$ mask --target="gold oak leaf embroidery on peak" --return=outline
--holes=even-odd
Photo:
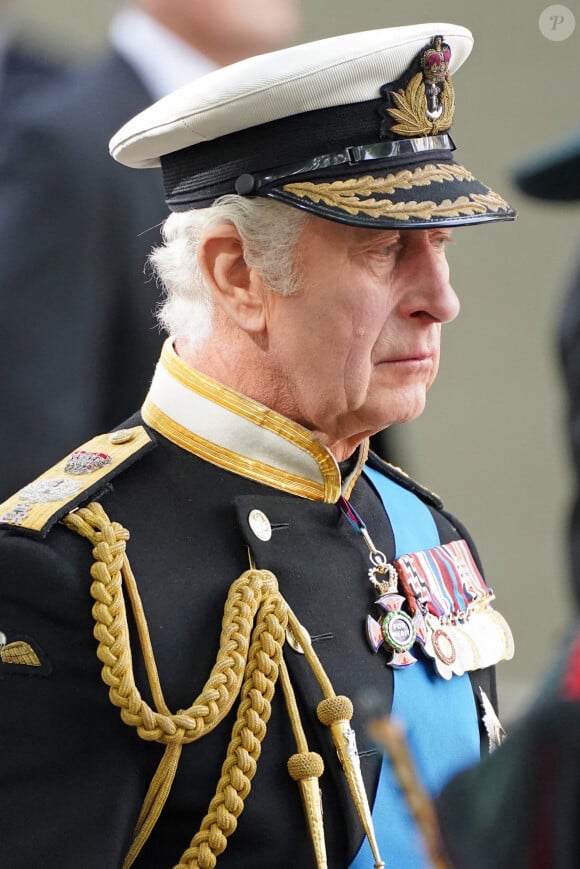
[[[453,86],[449,81],[444,82],[441,97],[441,103],[443,110],[441,116],[433,121],[427,117],[427,102],[425,94],[423,75],[418,72],[410,81],[405,90],[393,91],[392,96],[397,108],[388,108],[388,112],[394,120],[399,122],[392,126],[390,131],[409,136],[420,136],[435,135],[450,128],[453,121],[455,105],[455,98]]]
[[[472,180],[474,176],[463,167],[452,164],[447,166],[429,165],[413,171],[405,170],[378,180],[370,176],[327,183],[301,182],[283,186],[286,191],[296,196],[337,208],[351,214],[363,213],[372,216],[390,215],[396,219],[407,220],[413,217],[426,220],[435,215],[453,217],[464,215],[470,216],[490,210],[495,212],[508,208],[507,203],[493,191],[461,196],[454,200],[446,199],[439,203],[429,200],[421,202],[411,201],[396,203],[388,199],[375,199],[374,195],[384,193],[394,193],[396,189],[411,189],[416,186],[427,186],[434,182],[453,180]]]
[[[471,200],[477,203],[478,202],[484,205],[488,209],[496,212],[509,209],[507,202],[498,194],[491,190],[489,190],[486,194],[480,194],[474,193],[469,196]]]
[[[471,216],[492,210],[496,212],[507,205],[495,194],[474,194],[470,196],[462,196],[452,201],[448,199],[438,203],[430,201],[422,202],[412,202],[391,203],[391,207],[386,209],[386,213],[399,220],[407,220],[413,217],[428,220],[435,216],[445,216],[450,218],[462,216]],[[388,201],[384,200],[376,203],[377,208],[372,210],[366,208],[367,203],[360,207],[361,212],[372,215],[381,213],[380,209],[387,205]]]
[[[324,183],[307,181],[284,185],[284,190],[300,197],[305,196],[316,202],[321,200],[340,207],[340,201],[350,195],[369,196],[376,194],[392,194],[399,189],[409,190],[419,186],[428,186],[433,183],[457,180],[462,181],[474,181],[474,175],[462,166],[454,164],[429,164],[413,170],[405,170],[379,178],[367,176]]]

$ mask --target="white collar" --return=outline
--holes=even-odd
[[[151,16],[139,9],[130,7],[123,10],[114,17],[111,23],[109,32],[111,44],[135,70],[156,101],[191,81],[216,69],[216,64],[202,55],[171,31],[164,27]]]
[[[338,464],[327,448],[308,430],[278,413],[190,368],[177,355],[168,339],[163,348],[148,395],[142,409],[143,418],[148,425],[179,446],[213,464],[275,488],[312,500],[335,503],[341,494],[341,478]],[[356,468],[344,482],[342,494],[348,495],[361,472],[368,453],[368,442],[360,451]]]

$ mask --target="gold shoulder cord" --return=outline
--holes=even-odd
[[[270,571],[249,569],[231,584],[225,605],[218,656],[204,688],[190,707],[172,714],[165,703],[159,680],[145,615],[126,553],[129,532],[119,523],[111,522],[100,504],[92,503],[64,517],[63,525],[93,543],[94,562],[91,568],[94,628],[103,680],[109,687],[110,701],[119,708],[123,722],[135,728],[141,739],[163,743],[166,749],[145,798],[123,869],[131,868],[158,819],[172,785],[183,745],[193,742],[213,730],[228,714],[239,696],[237,715],[218,785],[199,830],[174,869],[212,869],[235,829],[250,790],[270,715],[276,680],[280,679],[298,750],[288,761],[289,774],[299,783],[318,869],[327,867],[320,792],[318,780],[323,771],[323,759],[308,748],[282,651],[287,624],[300,644],[325,697],[318,706],[318,718],[330,728],[365,833],[373,851],[375,869],[385,866],[378,851],[350,721],[353,706],[347,697],[336,696],[306,634],[279,592],[276,578]],[[154,705],[154,710],[142,699],[134,680],[123,584],[134,615]]]

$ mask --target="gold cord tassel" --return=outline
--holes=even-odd
[[[298,751],[288,759],[287,766],[289,774],[299,785],[305,814],[314,851],[317,869],[328,869],[323,819],[321,792],[318,780],[324,772],[324,762],[319,754],[309,751],[294,692],[285,661],[282,659],[280,671],[280,680]]]
[[[271,702],[279,672],[286,627],[286,610],[284,602],[277,592],[277,584],[274,576],[263,571],[265,588],[269,592],[263,605],[260,609],[252,637],[248,664],[236,721],[216,791],[200,829],[174,869],[213,869],[219,855],[226,849],[227,839],[236,829],[237,819],[243,810],[245,800],[251,789],[251,782],[255,773],[271,710]]]
[[[346,696],[337,696],[327,675],[312,646],[309,636],[296,617],[292,610],[288,607],[288,627],[306,658],[326,698],[318,704],[317,713],[320,721],[330,728],[334,743],[356,808],[364,830],[368,838],[375,861],[374,865],[375,869],[384,869],[385,863],[381,859],[375,834],[372,816],[364,786],[354,731],[349,724],[353,714],[352,702]]]
[[[317,869],[327,869],[328,864],[326,853],[322,807],[321,793],[318,779],[323,775],[324,766],[321,756],[314,752],[293,754],[289,759],[287,765],[290,775],[299,785],[310,834],[314,849]]]
[[[330,728],[339,759],[343,768],[357,811],[367,837],[375,861],[374,865],[375,869],[384,869],[385,863],[381,859],[375,834],[370,807],[364,786],[354,731],[349,724],[353,714],[353,704],[347,696],[334,696],[322,700],[317,707],[317,713],[320,721]]]

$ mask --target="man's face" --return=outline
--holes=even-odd
[[[329,446],[342,444],[338,452],[347,454],[361,439],[391,424],[412,420],[423,411],[427,391],[436,376],[439,362],[441,325],[457,316],[460,304],[450,284],[445,248],[452,233],[447,229],[382,231],[347,226],[314,217],[308,221],[296,249],[301,275],[300,289],[289,298],[267,293],[268,356],[281,383],[279,410],[314,431]]]

